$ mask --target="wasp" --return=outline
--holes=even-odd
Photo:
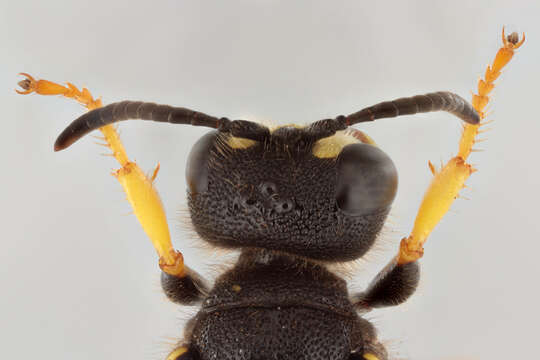
[[[466,162],[485,117],[483,110],[501,70],[525,40],[514,33],[506,37],[503,30],[503,45],[478,85],[478,94],[473,95],[472,104],[454,93],[443,91],[382,102],[345,116],[319,120],[305,126],[291,125],[270,127],[246,120],[231,120],[180,107],[136,101],[124,101],[104,106],[85,89],[80,90],[70,82],[66,86],[28,76],[18,84],[23,88],[22,94],[60,95],[77,100],[91,110],[71,123],[57,138],[53,149],[62,151],[91,131],[99,129],[122,167],[114,174],[123,186],[135,213],[158,252],[162,289],[170,300],[181,305],[199,305],[199,311],[187,324],[184,338],[168,355],[167,360],[253,359],[314,360],[386,360],[389,354],[378,339],[376,328],[361,316],[373,309],[401,304],[414,293],[419,281],[419,260],[423,255],[423,246],[430,232],[444,215],[474,169]],[[357,124],[380,119],[433,111],[445,111],[461,119],[465,125],[457,155],[439,170],[430,163],[434,178],[423,199],[411,235],[402,239],[398,252],[363,291],[350,293],[346,281],[328,265],[360,259],[372,247],[384,224],[397,190],[398,174],[392,161],[367,134],[352,127]],[[130,119],[136,119],[205,127],[213,129],[197,141],[190,152],[186,171],[188,204],[192,223],[201,239],[217,247],[236,249],[240,254],[234,266],[219,276],[212,286],[185,263],[181,253],[173,248],[161,203],[153,184],[159,165],[149,178],[128,157],[113,124]]]

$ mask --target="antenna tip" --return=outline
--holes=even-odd
[[[59,142],[55,142],[54,147],[54,151],[57,152],[62,150],[66,148],[64,147],[63,147],[59,144],[57,143]]]
[[[66,135],[65,131],[59,135],[54,144],[54,151],[57,152],[65,149],[74,143],[77,139],[70,136]]]

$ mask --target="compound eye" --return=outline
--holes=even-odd
[[[342,211],[351,215],[363,215],[372,213],[388,208],[391,204],[396,194],[398,181],[397,171],[391,159],[381,150],[375,146],[367,144],[352,144],[344,147],[341,152],[338,158],[338,180],[336,196],[337,205]]]
[[[186,169],[186,180],[191,194],[205,193],[208,188],[208,160],[210,156],[212,147],[213,147],[218,135],[218,131],[211,131],[199,139],[192,148],[188,157]]]

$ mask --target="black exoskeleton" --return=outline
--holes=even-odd
[[[171,360],[201,359],[236,360],[258,359],[307,360],[387,359],[386,351],[378,341],[374,327],[359,315],[373,308],[401,304],[413,293],[418,283],[419,269],[417,262],[402,264],[393,259],[363,292],[350,294],[345,281],[327,268],[327,264],[359,259],[371,248],[384,223],[397,189],[397,172],[390,158],[365,135],[348,127],[359,122],[414,113],[440,110],[449,111],[469,123],[478,123],[479,117],[466,101],[454,94],[441,92],[381,103],[350,115],[315,122],[305,127],[287,126],[271,129],[249,121],[221,119],[186,109],[140,102],[120,102],[89,112],[70,125],[60,136],[55,145],[56,150],[65,148],[89,131],[104,125],[133,118],[205,126],[216,129],[202,137],[192,148],[187,167],[188,199],[192,223],[202,239],[217,246],[240,249],[241,253],[235,266],[220,276],[210,289],[202,278],[189,268],[181,278],[162,273],[162,286],[169,299],[180,304],[201,304],[199,312],[188,324],[185,340],[179,345],[187,347]]]

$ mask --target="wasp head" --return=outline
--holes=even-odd
[[[362,142],[349,133],[340,132],[330,137],[314,141],[305,129],[289,126],[276,129],[263,142],[235,137],[229,134],[212,131],[201,138],[195,145],[190,154],[186,173],[188,185],[188,199],[192,223],[201,237],[212,244],[232,248],[246,247],[263,248],[282,251],[309,258],[331,261],[345,261],[360,257],[371,247],[385,220],[397,189],[397,172],[391,159],[376,146]]]

